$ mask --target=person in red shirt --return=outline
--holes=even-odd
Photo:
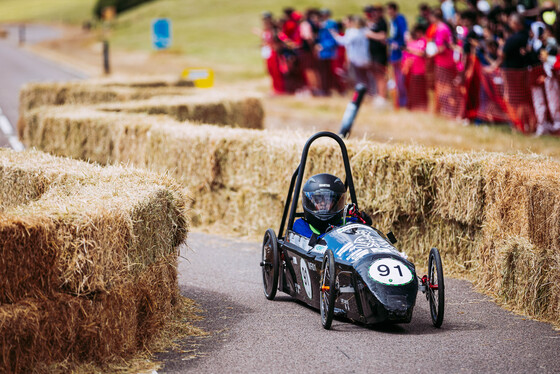
[[[261,56],[265,61],[267,69],[272,81],[272,93],[275,95],[283,94],[285,91],[283,76],[280,67],[280,62],[278,53],[279,45],[279,41],[277,38],[277,32],[273,17],[270,12],[264,12],[262,16],[263,28],[253,30],[254,33],[261,38]]]

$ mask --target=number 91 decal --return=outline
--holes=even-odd
[[[413,280],[413,275],[410,269],[402,262],[392,258],[381,258],[372,263],[369,270],[369,274],[372,279],[382,284],[396,286],[405,285]]]

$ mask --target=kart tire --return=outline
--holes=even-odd
[[[277,238],[273,229],[268,229],[265,234],[263,240],[261,262],[263,281],[263,285],[265,297],[269,300],[273,300],[276,294],[278,286],[279,268],[280,264]]]
[[[444,316],[445,295],[444,288],[444,278],[441,257],[438,248],[432,248],[430,252],[428,266],[428,285],[427,290],[431,316],[433,324],[435,327],[439,328],[442,324]],[[437,289],[432,287],[437,284]]]
[[[334,256],[332,250],[328,249],[325,253],[322,265],[321,272],[320,297],[320,304],[321,320],[322,324],[325,329],[330,329],[334,315],[335,303],[337,295],[335,281],[336,283],[335,265]]]

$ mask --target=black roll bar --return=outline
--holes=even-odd
[[[357,206],[357,200],[355,192],[347,149],[342,139],[337,135],[331,132],[324,131],[315,134],[307,141],[303,149],[300,163],[293,175],[291,180],[290,187],[285,205],[279,233],[280,238],[285,238],[287,231],[292,229],[295,218],[298,201],[302,185],[309,148],[314,141],[323,137],[328,137],[333,139],[339,144],[341,151],[345,168],[346,178],[345,184],[349,188],[352,203]],[[287,214],[291,201],[291,208],[289,211],[289,219],[285,234],[283,236]]]

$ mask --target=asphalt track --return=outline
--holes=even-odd
[[[265,300],[262,289],[262,278],[259,264],[261,245],[258,243],[193,232],[188,239],[189,250],[183,247],[182,255],[189,259],[180,261],[180,284],[183,294],[200,302],[207,318],[199,324],[213,333],[211,337],[192,339],[189,343],[195,347],[196,353],[159,355],[166,365],[158,372],[235,373],[290,373],[294,372],[309,373],[401,373],[405,372],[456,373],[556,373],[560,372],[560,333],[547,324],[531,321],[502,309],[485,296],[475,292],[469,282],[446,278],[446,311],[442,328],[436,329],[432,325],[425,297],[419,292],[412,322],[408,324],[381,326],[370,328],[335,319],[331,331],[322,329],[319,312],[296,302],[280,292],[274,301]]]
[[[19,42],[18,30],[16,26],[8,27],[9,35],[7,39],[0,39],[0,147],[8,147],[21,150],[22,146],[17,137],[15,128],[19,115],[19,92],[24,83],[42,81],[64,81],[85,78],[84,74],[58,65],[35,55],[18,46]],[[55,28],[41,26],[27,26],[25,33],[26,44],[36,43],[45,40],[55,38],[59,35]]]
[[[183,254],[188,260],[181,259],[179,283],[183,294],[201,302],[206,319],[198,324],[212,333],[209,337],[185,340],[185,352],[160,354],[164,367],[158,372],[235,373],[293,373],[333,373],[337,372],[358,373],[374,372],[385,373],[419,372],[446,373],[560,373],[560,334],[549,325],[532,321],[505,311],[486,297],[474,291],[469,282],[446,278],[446,308],[444,324],[440,330],[432,327],[425,298],[419,294],[412,323],[405,325],[366,327],[335,320],[332,331],[321,328],[319,312],[293,301],[286,295],[280,293],[274,301],[267,301],[263,294],[260,267],[260,243],[251,242],[192,232],[188,240],[189,250],[183,249]],[[76,79],[84,76],[36,56],[18,47],[16,35],[13,31],[9,40],[0,40],[0,140],[0,146],[8,146],[15,133],[12,125],[17,123],[19,90],[24,83],[35,81]],[[57,36],[54,30],[38,26],[28,29],[26,36],[30,43]]]

